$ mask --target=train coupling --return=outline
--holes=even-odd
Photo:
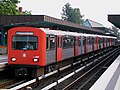
[[[17,73],[16,71],[17,76],[25,76],[29,75],[28,70],[25,68],[21,68],[17,69]]]

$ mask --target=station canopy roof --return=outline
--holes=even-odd
[[[85,26],[91,27],[94,28],[101,28],[105,27],[101,24],[92,20],[88,19],[86,19],[86,21],[82,24]]]
[[[112,23],[114,25],[120,29],[120,13],[119,15],[117,14],[115,15],[108,15],[108,21]]]
[[[8,27],[10,28],[18,26],[25,26],[40,27],[47,28],[58,29],[66,31],[68,30],[69,31],[81,32],[85,33],[100,34],[105,34],[105,32],[101,30],[93,28],[83,26],[79,24],[76,24],[71,22],[65,21],[58,19],[48,16],[44,15],[0,15],[0,27]]]

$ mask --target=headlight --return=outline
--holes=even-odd
[[[11,61],[14,61],[12,62],[16,61],[16,58],[12,58]]]
[[[39,62],[39,59],[38,58],[34,58],[33,61],[35,62]]]

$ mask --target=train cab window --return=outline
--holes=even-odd
[[[37,36],[13,36],[12,39],[12,49],[17,50],[37,50],[38,48],[38,40]]]
[[[50,49],[55,49],[56,44],[55,46],[56,42],[55,44],[56,40],[55,42],[56,38],[55,36],[50,36]]]

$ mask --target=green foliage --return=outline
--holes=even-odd
[[[23,13],[23,15],[32,15],[31,12],[32,11],[26,11],[26,9]]]
[[[62,20],[68,21],[80,24],[82,24],[84,20],[82,19],[83,15],[80,14],[80,9],[78,8],[72,8],[70,4],[68,2],[62,9],[63,13],[62,14]]]
[[[16,9],[17,7],[16,3],[17,4],[20,2],[17,0],[1,0],[0,3],[0,14],[3,15],[17,15],[18,14],[18,10]]]
[[[21,2],[18,0],[10,0],[11,2],[17,4]]]
[[[17,4],[21,2],[18,0],[0,0],[0,15],[20,15],[18,9],[16,8],[18,8]],[[31,15],[31,11],[27,11],[27,10],[23,12],[22,15]]]

